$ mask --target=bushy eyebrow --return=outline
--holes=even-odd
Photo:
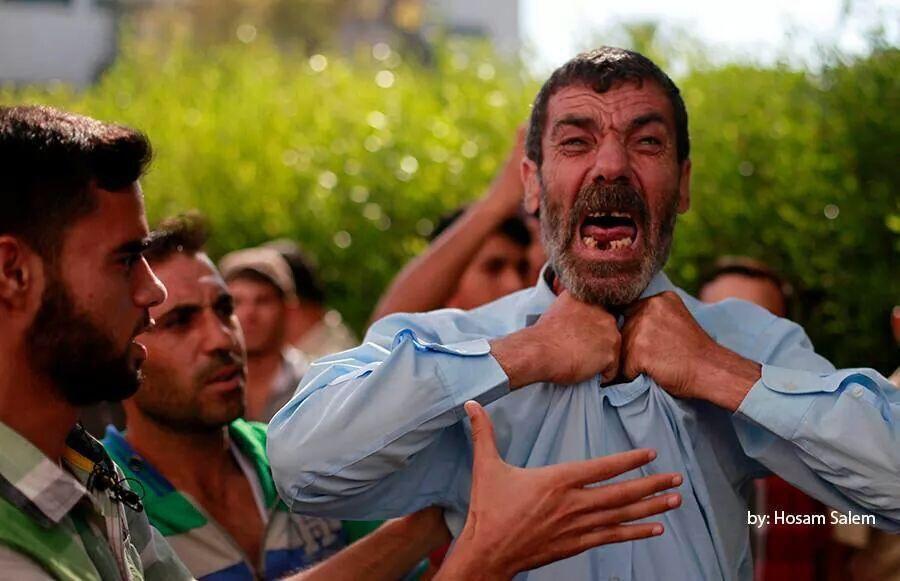
[[[140,239],[128,241],[120,245],[113,250],[113,254],[139,254],[145,252],[150,247],[151,241],[151,237],[145,237]]]
[[[158,323],[162,324],[171,319],[192,316],[202,310],[201,306],[194,304],[181,304],[174,307],[156,318]]]
[[[629,124],[628,131],[630,132],[652,123],[659,123],[665,125],[665,119],[659,112],[651,112],[634,118]]]
[[[596,122],[592,118],[583,116],[573,115],[567,115],[554,123],[551,133],[551,138],[555,138],[565,127],[574,127],[586,130],[596,129]]]

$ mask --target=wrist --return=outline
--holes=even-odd
[[[436,581],[507,581],[513,577],[516,571],[510,571],[499,559],[502,555],[502,551],[492,550],[497,544],[485,539],[479,539],[468,524],[457,539],[452,551],[440,568]]]
[[[501,367],[508,378],[511,391],[540,381],[544,378],[541,348],[539,342],[531,328],[526,328],[490,342],[491,354]]]
[[[694,382],[696,392],[691,396],[696,398],[702,399],[733,412],[739,408],[743,400],[761,376],[761,364],[745,358],[721,346],[717,346],[719,350],[716,356],[706,359],[708,364],[699,369]]]

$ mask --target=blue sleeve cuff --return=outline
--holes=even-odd
[[[856,384],[850,392],[853,397],[865,401],[876,400],[877,396],[867,388],[872,381],[857,370],[845,370],[835,373],[821,373],[763,365],[760,378],[747,394],[737,412],[785,439],[792,440],[810,408],[815,403],[817,394],[832,394],[850,384]]]
[[[445,346],[448,350],[453,349],[466,358],[462,363],[457,359],[442,358],[438,363],[437,371],[442,383],[452,399],[457,415],[460,419],[467,417],[462,405],[467,401],[474,400],[483,406],[487,405],[509,393],[508,377],[494,357],[490,355],[490,345],[485,339],[465,343]]]
[[[744,399],[737,411],[748,418],[788,441],[792,438],[815,399],[809,394],[834,391],[836,386],[829,385],[822,374],[806,371],[763,365],[760,378]]]

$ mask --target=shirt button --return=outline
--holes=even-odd
[[[862,397],[864,393],[864,389],[860,386],[858,386],[853,389],[852,393],[853,397],[858,398]]]

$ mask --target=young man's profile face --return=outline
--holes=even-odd
[[[547,120],[542,137],[543,163],[539,169],[532,160],[526,160],[523,167],[527,209],[532,212],[540,207],[542,236],[548,254],[565,288],[584,301],[617,307],[635,300],[666,261],[677,214],[688,210],[690,161],[678,162],[674,114],[668,96],[658,84],[647,79],[643,83],[621,82],[602,94],[582,84],[566,86],[553,95],[547,104]]]
[[[72,404],[82,405],[103,401],[118,401],[131,395],[139,386],[139,370],[146,356],[145,347],[134,339],[149,323],[149,308],[165,300],[165,290],[151,270],[142,255],[149,235],[140,187],[136,184],[114,193],[94,188],[97,206],[92,212],[71,224],[64,233],[58,255],[52,264],[45,261],[45,281],[41,305],[28,331],[27,338],[29,357],[37,371],[49,374]]]

